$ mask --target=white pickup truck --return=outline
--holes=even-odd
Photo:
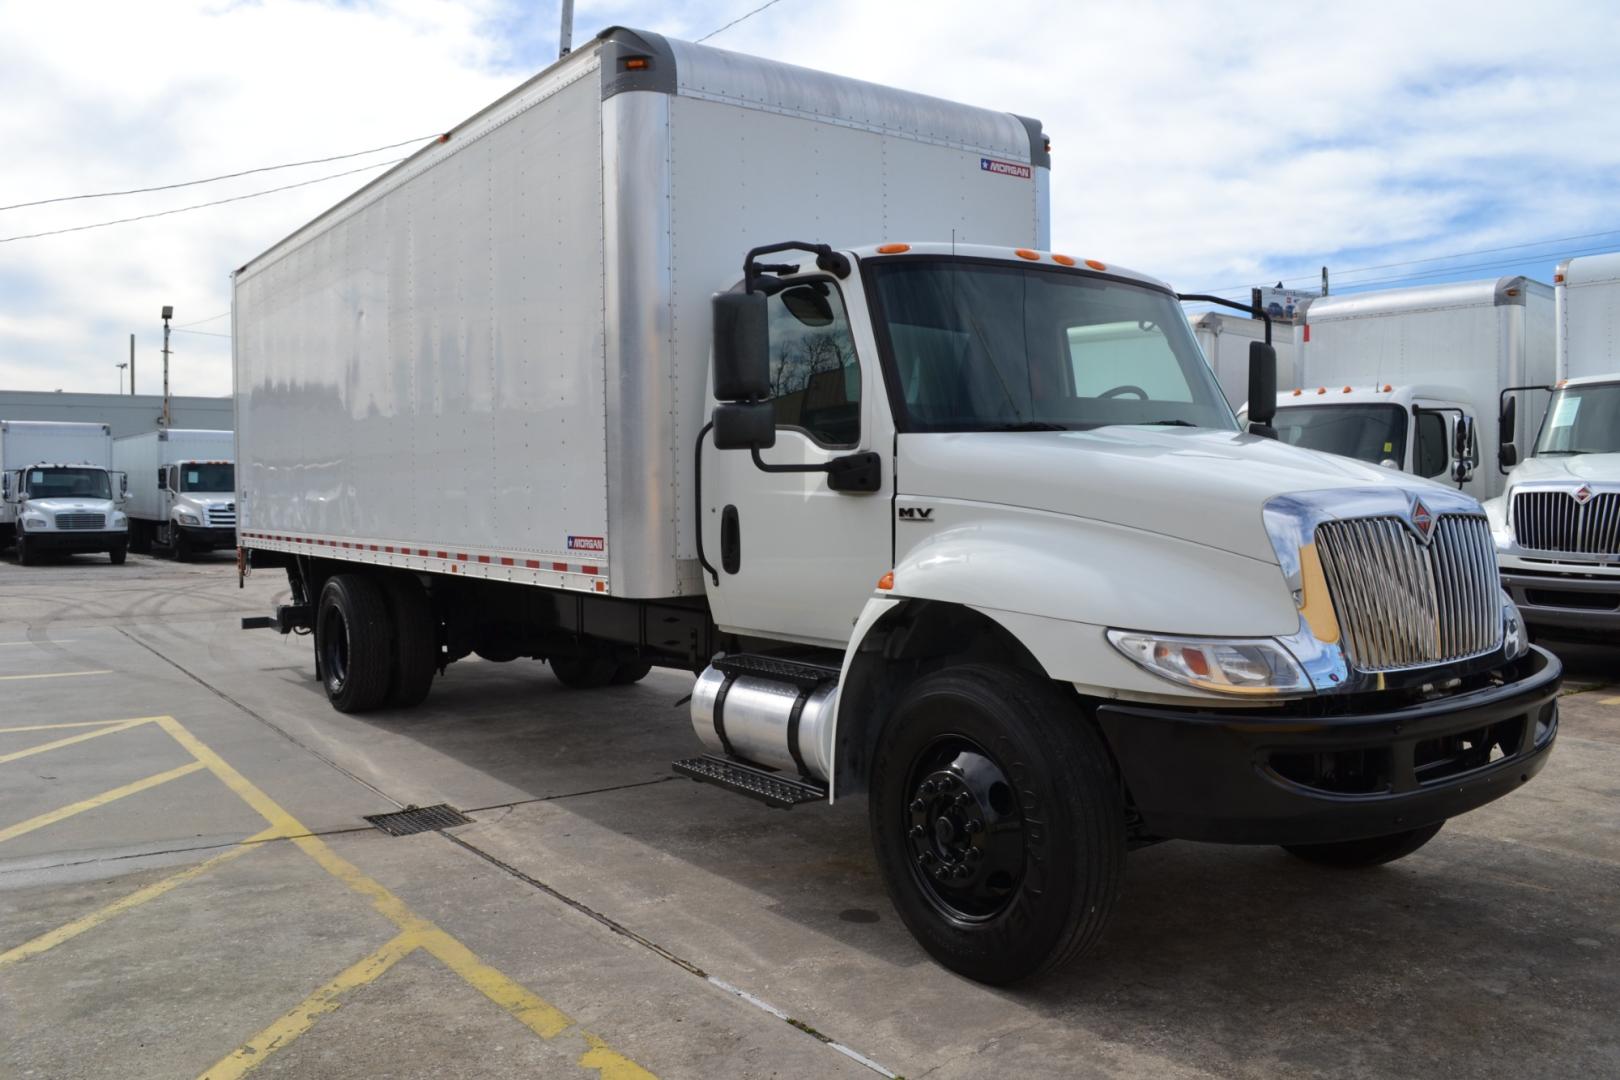
[[[938,961],[972,978],[1005,984],[1072,959],[1096,942],[1117,902],[1128,848],[1164,839],[1273,844],[1334,867],[1379,864],[1418,849],[1451,818],[1515,790],[1541,769],[1555,741],[1560,663],[1529,643],[1498,580],[1485,516],[1473,497],[1399,472],[1293,447],[1240,428],[1198,349],[1176,294],[1162,282],[1048,239],[1048,144],[1039,122],[616,27],[582,47],[263,253],[234,273],[239,525],[243,568],[285,571],[292,601],[247,625],[313,631],[316,673],[337,710],[403,708],[423,701],[438,670],[462,657],[544,660],[562,684],[586,690],[634,682],[656,664],[696,675],[689,716],[705,753],[674,764],[680,773],[780,807],[866,795],[878,862],[903,921]],[[1250,398],[1275,400],[1275,354],[1254,343]]]
[[[101,423],[0,420],[0,548],[14,545],[19,563],[30,566],[47,553],[106,552],[114,566],[125,563],[129,528],[123,506],[127,478],[112,470],[112,439],[109,426]]]

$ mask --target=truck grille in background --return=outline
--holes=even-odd
[[[1579,554],[1620,554],[1620,493],[1597,494],[1584,504],[1577,502],[1571,491],[1552,491],[1517,492],[1513,506],[1513,530],[1519,546],[1528,549]]]
[[[55,519],[56,527],[60,530],[102,530],[105,526],[105,515],[98,513],[58,513]]]
[[[1431,541],[1426,546],[1400,518],[1384,517],[1328,522],[1317,527],[1316,544],[1339,623],[1344,651],[1352,664],[1362,671],[1394,670],[1474,656],[1495,648],[1501,640],[1500,587],[1494,548],[1486,518],[1446,514],[1437,519]]]
[[[230,504],[226,506],[216,506],[208,508],[207,517],[208,525],[212,527],[234,527],[236,523],[235,504]]]

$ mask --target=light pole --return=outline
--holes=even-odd
[[[129,366],[127,362],[122,362],[115,365],[119,370],[119,384],[118,391],[121,396],[124,392],[124,370]]]
[[[173,316],[173,307],[169,305],[164,305],[161,310],[161,317],[163,321],[163,395],[162,426],[166,431],[170,426],[169,357],[170,321]]]

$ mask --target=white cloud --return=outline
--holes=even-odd
[[[1054,140],[1054,245],[1138,267],[1188,287],[1205,287],[1445,253],[1620,227],[1620,67],[1612,59],[1620,12],[1605,5],[1553,5],[1533,12],[1510,3],[1306,5],[1170,3],[866,2],[782,3],[726,32],[712,44],[1042,118]],[[554,46],[555,10],[503,0],[374,0],[341,4],[299,0],[211,4],[39,3],[0,0],[0,145],[7,146],[0,201],[155,183],[349,150],[442,130],[543,65]],[[0,387],[110,389],[131,330],[141,333],[142,388],[155,388],[158,306],[172,302],[182,325],[229,309],[227,272],[350,190],[362,176],[213,209],[67,236],[0,244]],[[0,212],[0,236],[116,217],[274,186],[347,167],[341,162],[170,193]],[[694,38],[753,6],[750,0],[683,5],[579,1],[576,41],[613,22]],[[177,333],[174,380],[181,392],[226,393],[231,388],[226,340]],[[195,329],[225,331],[226,319]]]

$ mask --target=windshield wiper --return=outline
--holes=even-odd
[[[1048,431],[1064,431],[1069,430],[1065,425],[1052,422],[1033,420],[1029,420],[990,427],[984,430],[999,432]]]
[[[1182,419],[1161,419],[1157,420],[1138,422],[1143,426],[1172,426],[1197,427],[1198,425]]]

